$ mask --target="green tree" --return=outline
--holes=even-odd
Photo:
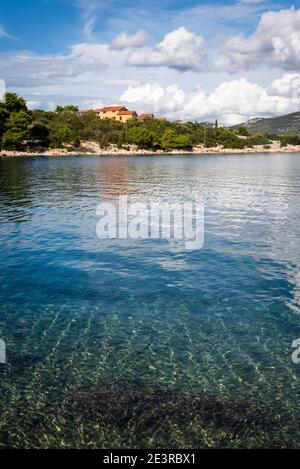
[[[23,111],[27,112],[28,111],[27,107],[26,102],[23,98],[18,96],[17,94],[9,92],[5,94],[4,105],[6,110],[9,114],[17,112]]]
[[[49,134],[49,130],[47,126],[45,124],[36,122],[38,123],[31,124],[29,128],[29,137],[30,147],[39,146],[46,148],[48,147],[50,143]]]
[[[94,140],[98,141],[101,136],[101,125],[99,117],[92,111],[84,113],[80,118],[79,117],[81,125],[80,129],[79,134],[80,139],[85,140]]]
[[[248,139],[249,146],[250,145],[267,145],[271,143],[269,139],[266,136],[266,135],[260,132],[255,132],[255,133],[251,135]]]
[[[61,147],[64,145],[71,145],[77,148],[80,144],[80,135],[82,128],[82,122],[78,115],[74,110],[72,106],[67,106],[63,108],[59,107],[58,106],[59,110],[54,113],[51,123],[49,127],[50,131],[50,143],[51,147]]]
[[[180,134],[178,134],[174,131],[176,130],[168,129],[163,133],[163,135],[161,139],[161,147],[164,149],[182,149],[187,148],[191,146],[190,138],[186,135]]]
[[[101,148],[106,149],[109,147],[109,140],[106,134],[104,134],[99,140],[99,144]]]
[[[9,117],[6,121],[5,126],[5,131],[2,137],[2,145],[4,149],[13,150],[17,150],[23,148],[29,135],[29,127],[30,119],[28,113],[23,110],[18,112],[12,112]]]
[[[281,146],[283,147],[285,147],[288,145],[300,145],[300,139],[298,136],[286,134],[281,136],[280,137]]]
[[[128,134],[128,138],[129,142],[137,145],[141,148],[145,148],[150,147],[153,145],[154,139],[154,134],[145,128],[135,127],[133,127],[129,129]]]
[[[64,112],[68,112],[77,113],[79,110],[78,106],[71,105],[68,105],[64,106],[57,106],[55,112],[57,113]]]
[[[120,149],[122,149],[124,144],[126,143],[125,137],[124,133],[120,133],[117,144],[117,148]]]
[[[17,113],[21,111],[28,112],[26,102],[23,98],[14,93],[7,92],[4,97],[4,102],[0,102],[0,146],[2,149],[3,143],[3,137],[5,130],[7,121],[10,117],[12,113]],[[5,140],[7,145],[9,145],[9,136],[7,133]],[[16,135],[11,135],[12,140],[11,142],[13,145],[13,141]],[[11,126],[10,129],[11,131]]]
[[[249,132],[246,127],[241,126],[240,128],[239,126],[238,133],[241,136],[247,137],[249,136]]]

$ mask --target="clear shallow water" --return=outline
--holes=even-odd
[[[300,154],[248,155],[117,158],[111,157],[18,158],[0,160],[0,337],[7,342],[8,365],[0,365],[0,447],[90,447],[94,448],[129,447],[215,447],[300,446],[299,391],[300,366],[291,362],[292,341],[300,337],[300,220]],[[128,195],[143,201],[179,202],[190,198],[193,193],[205,201],[205,247],[198,251],[186,251],[182,243],[155,240],[141,241],[103,241],[96,237],[96,207],[99,202],[114,200],[120,195]]]

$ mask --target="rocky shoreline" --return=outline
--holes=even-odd
[[[197,146],[190,150],[173,150],[169,151],[161,150],[156,151],[152,150],[140,149],[136,146],[132,145],[126,148],[119,149],[116,145],[111,145],[105,149],[101,148],[100,145],[94,142],[84,142],[79,149],[73,150],[69,148],[57,149],[51,149],[44,151],[27,152],[15,151],[5,151],[0,152],[0,157],[20,157],[43,156],[83,156],[81,155],[94,156],[98,155],[105,156],[132,156],[155,155],[194,155],[219,154],[240,154],[263,153],[300,153],[300,146],[287,145],[286,147],[281,147],[280,142],[275,141],[269,146],[259,145],[251,148],[237,149],[223,148],[222,146],[212,147]]]

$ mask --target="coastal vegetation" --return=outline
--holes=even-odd
[[[256,145],[263,145],[267,149],[274,139],[280,141],[282,147],[289,145],[300,145],[300,137],[293,135],[280,135],[264,133],[256,131],[252,132],[245,127],[226,128],[219,126],[217,122],[213,125],[194,122],[172,122],[149,119],[138,120],[136,117],[124,123],[111,119],[101,119],[92,111],[80,115],[76,106],[58,106],[53,112],[41,110],[29,110],[25,100],[21,97],[13,93],[6,93],[5,99],[0,105],[0,140],[1,150],[30,151],[40,151],[51,148],[55,149],[66,148],[70,151],[79,149],[83,142],[91,141],[99,144],[101,148],[106,149],[111,145],[126,149],[130,145],[135,145],[139,148],[157,150],[188,149],[197,146],[203,146],[209,148],[220,146],[224,148],[241,149],[251,148]]]

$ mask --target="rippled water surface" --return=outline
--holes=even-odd
[[[0,366],[0,447],[66,448],[173,447],[244,447],[299,446],[300,436],[299,390],[300,367],[291,361],[292,341],[300,337],[299,313],[300,291],[300,154],[267,154],[236,156],[108,157],[14,158],[0,159],[0,337],[6,341],[8,363]],[[177,202],[188,201],[193,193],[205,202],[205,244],[202,250],[186,251],[183,243],[163,240],[131,241],[99,240],[96,235],[96,208],[100,201],[115,201],[121,194],[144,201]]]

